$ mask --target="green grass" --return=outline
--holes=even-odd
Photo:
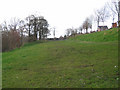
[[[69,39],[74,40],[86,41],[90,41],[101,42],[105,42],[118,40],[118,28],[112,28],[114,29],[110,29],[105,31],[97,32],[90,34],[80,35],[73,38],[73,37]]]
[[[35,42],[26,44],[26,45],[22,47],[12,51],[3,53],[3,57],[2,61],[3,65],[3,71],[2,75],[3,75],[2,79],[3,83],[3,88],[117,88],[118,86],[118,46],[117,37],[115,40],[115,36],[112,35],[111,38],[114,38],[114,40],[105,42],[100,40],[99,42],[93,42],[91,41],[92,39],[89,41],[84,37],[90,37],[91,36],[86,35],[82,35],[84,36],[78,36],[74,38],[68,40],[60,41],[51,41],[43,43]],[[85,39],[84,41],[79,40],[81,37]],[[97,34],[97,33],[89,34],[90,35],[92,35],[91,38],[93,37],[93,34]],[[98,32],[99,35],[100,34],[104,32],[102,32]]]

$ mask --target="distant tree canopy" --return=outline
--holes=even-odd
[[[73,36],[75,36],[78,32],[78,28],[72,28],[74,27],[66,29],[66,37]]]
[[[39,16],[38,17],[34,15],[31,15],[26,18],[27,22],[26,26],[27,24],[27,29],[29,33],[29,35],[28,33],[29,37],[33,36],[35,41],[36,39],[37,41],[38,32],[39,34],[39,40],[43,39],[47,37],[48,34],[49,36],[49,32],[50,32],[48,28],[48,21],[45,19],[43,18],[45,17]]]

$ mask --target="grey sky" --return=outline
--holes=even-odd
[[[29,15],[31,14],[35,14],[36,13],[41,15],[45,17],[45,19],[47,19],[51,27],[55,27],[56,29],[56,36],[58,37],[65,34],[65,29],[73,27],[78,27],[82,24],[86,17],[90,16],[94,11],[96,9],[98,9],[104,6],[105,2],[110,1],[108,0],[1,0],[0,11],[0,23],[1,23],[6,20],[7,21],[11,20],[10,19],[15,17],[23,19]],[[108,23],[105,23],[111,25],[112,22]]]

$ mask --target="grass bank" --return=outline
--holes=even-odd
[[[117,38],[111,41],[102,42],[100,38],[98,43],[97,39],[86,39],[90,36],[86,35],[81,36],[81,35],[74,38],[68,39],[70,40],[58,41],[51,41],[44,43],[31,43],[27,44],[21,48],[8,52],[3,53],[3,57],[2,61],[3,67],[2,66],[3,71],[2,76],[3,74],[2,80],[3,84],[3,88],[117,88],[118,86],[118,79],[119,81],[118,74],[118,45]],[[92,37],[98,33],[92,33],[94,34],[89,34]],[[105,32],[99,32],[99,34],[103,34]],[[106,33],[110,33],[110,31],[106,31]],[[85,40],[82,40],[83,36]],[[101,37],[97,37],[95,38],[99,38]],[[112,38],[114,38],[117,36],[115,35],[116,36]]]

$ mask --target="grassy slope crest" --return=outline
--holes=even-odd
[[[89,41],[102,42],[115,41],[119,40],[118,39],[118,30],[119,32],[118,28],[114,28],[112,29],[111,29],[99,32],[92,33],[90,34],[78,35],[74,37],[71,37],[70,40],[76,40],[85,41]]]

